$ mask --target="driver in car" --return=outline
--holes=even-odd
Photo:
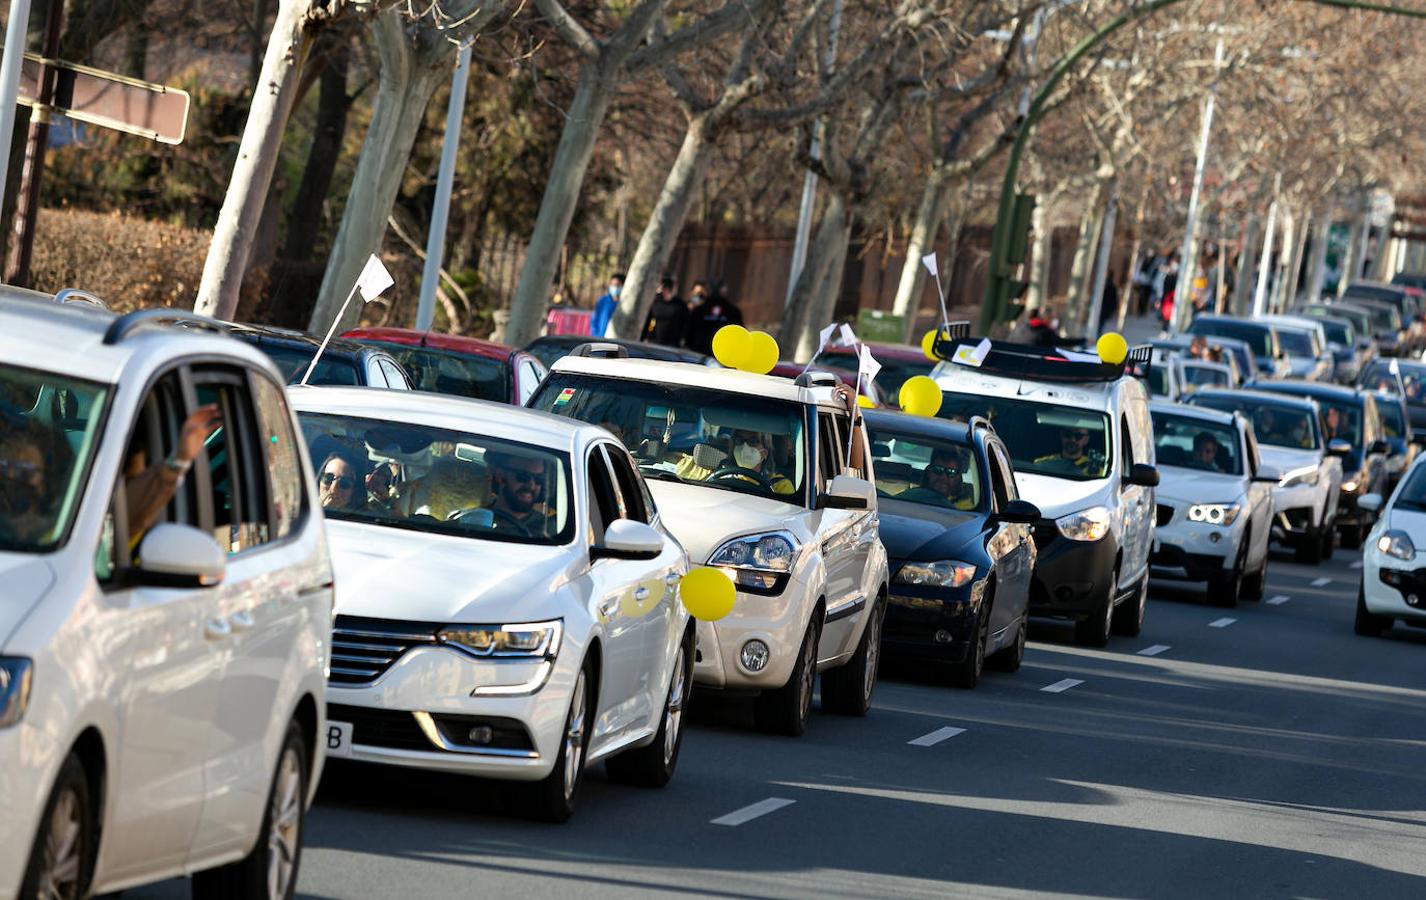
[[[1061,451],[1057,454],[1047,454],[1034,460],[1035,464],[1041,466],[1048,472],[1062,472],[1066,474],[1089,476],[1100,469],[1098,455],[1088,450],[1089,430],[1082,426],[1061,426],[1059,435],[1061,444]]]
[[[693,455],[684,456],[677,464],[675,474],[682,479],[689,481],[708,481],[714,477],[740,480],[761,485],[765,483],[775,494],[793,494],[795,488],[790,480],[764,467],[769,457],[770,448],[769,442],[761,432],[746,430],[735,430],[732,434],[732,450],[731,465],[725,464],[716,471],[696,464]]]
[[[964,452],[948,447],[938,447],[933,449],[930,462],[922,472],[920,485],[897,495],[896,499],[942,506],[963,510],[973,510],[975,506],[972,487],[961,479],[966,468]]]
[[[490,508],[495,513],[492,528],[497,531],[510,531],[530,536],[543,536],[547,534],[550,520],[543,503],[545,468],[541,461],[532,457],[500,452],[490,452],[487,457],[490,466],[491,482],[494,498]]]
[[[1217,457],[1219,446],[1215,437],[1207,432],[1200,432],[1193,438],[1193,460],[1195,467],[1212,472],[1221,472]]]

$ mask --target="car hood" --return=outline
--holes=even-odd
[[[1283,475],[1304,467],[1321,465],[1322,457],[1318,450],[1292,448],[1263,444],[1259,444],[1260,462],[1277,468]]]
[[[4,648],[7,641],[19,625],[55,582],[54,572],[46,559],[31,554],[9,553],[0,552],[0,584],[4,584],[3,597],[0,601],[0,649]]]
[[[663,524],[686,550],[693,565],[703,565],[721,544],[731,537],[780,529],[791,530],[800,542],[808,539],[808,533],[797,523],[812,512],[796,504],[706,486],[665,481],[649,481],[648,485],[654,497]]]
[[[1413,543],[1422,540],[1422,546],[1417,550],[1426,549],[1426,540],[1421,537],[1426,534],[1426,512],[1393,508],[1390,512],[1385,524],[1383,530],[1394,529],[1404,531],[1412,537]]]
[[[879,535],[889,557],[895,560],[936,560],[957,557],[966,544],[981,533],[985,520],[985,513],[936,508],[916,503],[883,498],[879,503]]]
[[[498,623],[539,620],[557,615],[555,600],[558,591],[586,561],[565,547],[486,541],[359,523],[327,520],[327,527],[336,585],[336,610],[337,614],[416,621]]]
[[[1244,482],[1243,476],[1208,472],[1195,469],[1160,465],[1160,482],[1156,490],[1156,497],[1183,503],[1194,502],[1234,502],[1243,494]]]
[[[1020,497],[1038,506],[1044,517],[1052,519],[1096,505],[1102,504],[1113,479],[1101,479],[1080,481],[1022,472],[1018,472],[1014,476]]]

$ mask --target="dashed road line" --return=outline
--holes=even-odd
[[[936,730],[907,742],[909,746],[930,747],[963,733],[967,729],[947,726]]]
[[[1225,628],[1238,621],[1234,618],[1224,617],[1215,620],[1209,623],[1209,627],[1218,628]]]
[[[1170,645],[1156,644],[1137,651],[1137,655],[1152,656],[1156,656],[1170,649]]]
[[[1084,681],[1078,679],[1066,678],[1040,689],[1043,692],[1060,693],[1084,683]]]
[[[1315,579],[1311,582],[1311,586],[1320,588],[1328,585],[1332,583],[1332,579],[1327,577],[1320,577]]]
[[[1359,569],[1363,568],[1363,561],[1359,559],[1355,561],[1350,564],[1349,568],[1354,569]]]
[[[711,824],[724,826],[735,827],[793,804],[794,800],[772,797],[747,806],[715,819],[711,820]]]
[[[1268,605],[1281,605],[1289,601],[1290,597],[1287,595],[1276,595],[1269,598],[1265,601]]]

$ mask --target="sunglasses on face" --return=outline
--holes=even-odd
[[[331,487],[334,483],[340,490],[351,490],[354,486],[354,479],[348,475],[339,476],[333,473],[327,472],[320,475],[320,483],[322,487]]]
[[[931,474],[952,477],[959,476],[961,470],[956,466],[949,466],[933,464],[929,464],[926,468],[926,472]]]
[[[1062,439],[1078,441],[1087,440],[1088,436],[1088,432],[1062,432]]]
[[[39,464],[15,460],[0,460],[0,475],[8,479],[28,481],[37,480],[43,471]]]
[[[509,470],[504,473],[504,477],[509,481],[518,484],[528,484],[534,486],[540,486],[542,479],[542,474],[516,470]]]

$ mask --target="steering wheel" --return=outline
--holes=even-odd
[[[723,467],[717,470],[709,477],[708,481],[715,481],[736,478],[740,478],[752,480],[764,489],[770,492],[774,490],[770,478],[759,471],[734,465]]]
[[[535,536],[528,526],[517,519],[512,514],[504,510],[493,508],[488,508],[493,515],[495,523],[503,522],[511,526],[521,534],[527,537],[533,537]]]

